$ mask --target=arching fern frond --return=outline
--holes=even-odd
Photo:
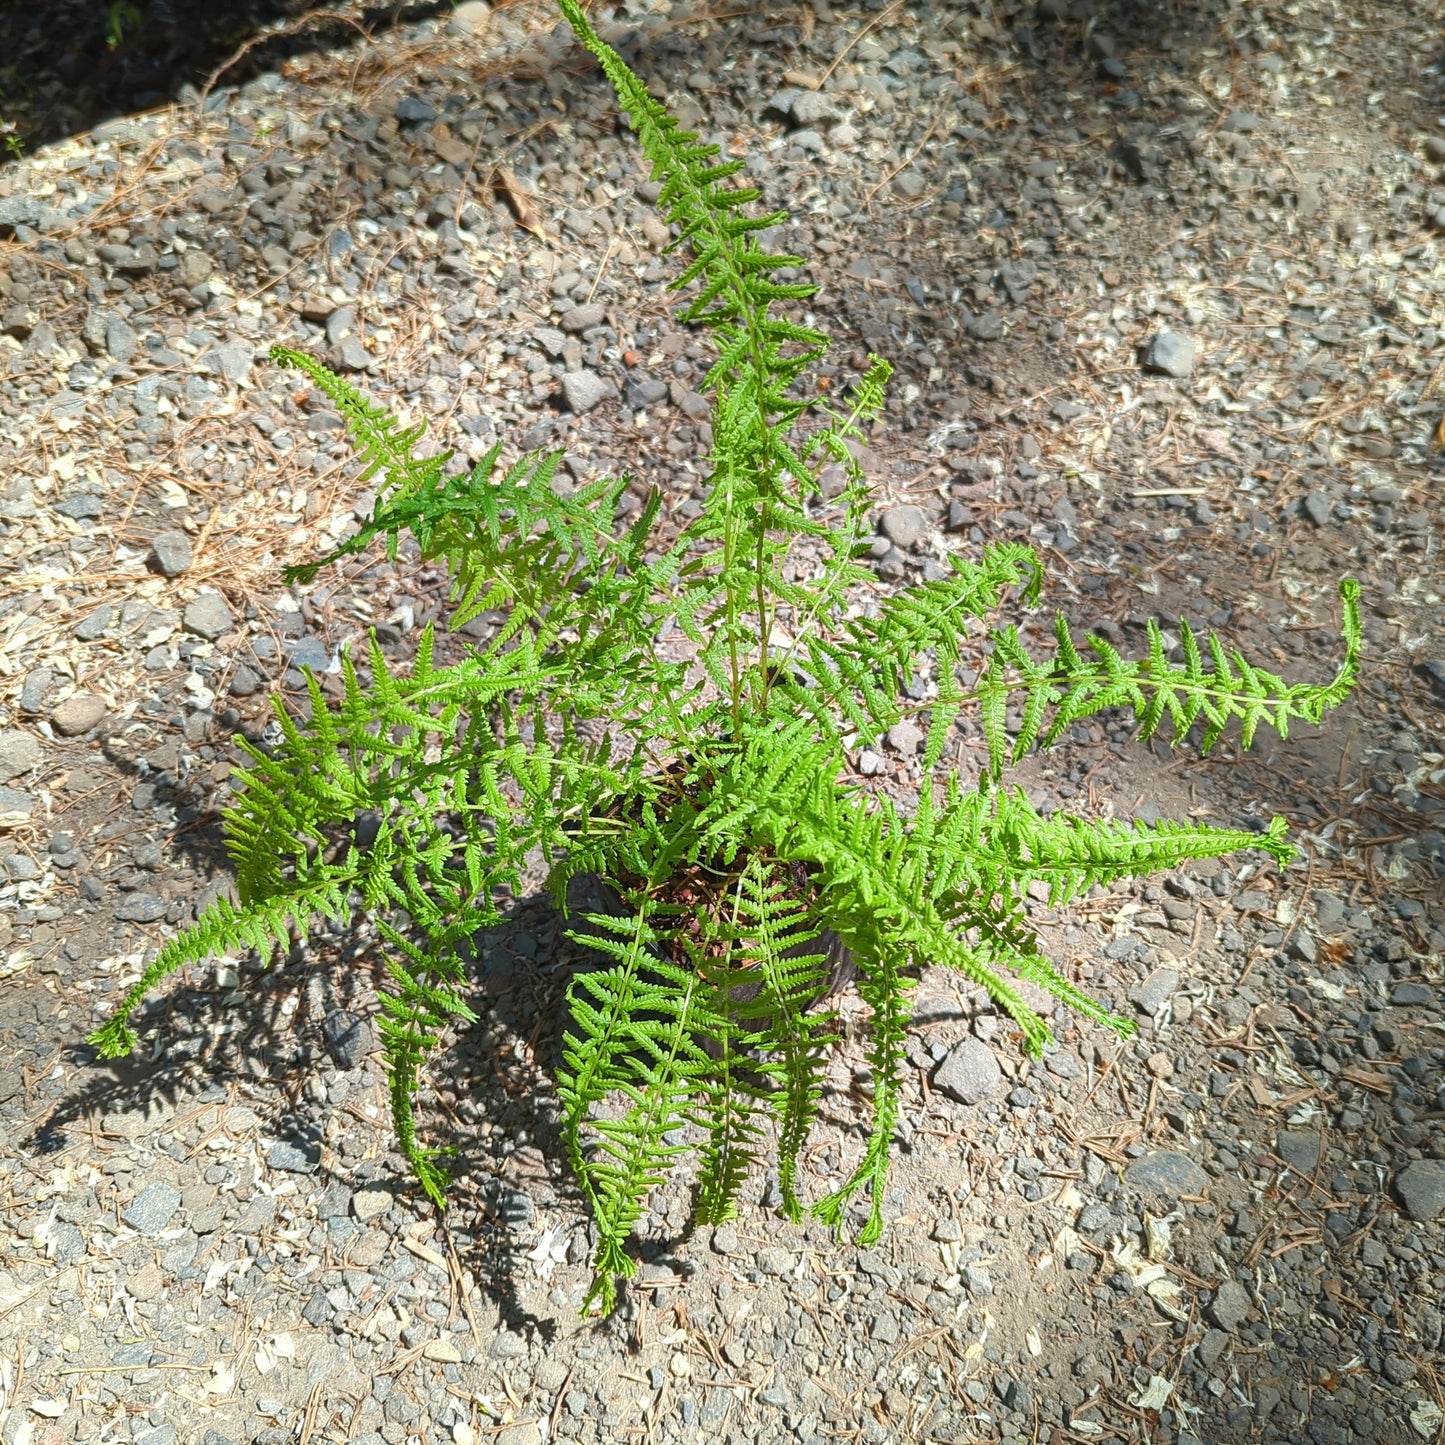
[[[1248,748],[1260,726],[1267,726],[1286,739],[1291,721],[1319,722],[1326,711],[1346,699],[1355,683],[1361,637],[1358,582],[1348,578],[1340,583],[1344,656],[1334,678],[1328,684],[1290,683],[1248,662],[1239,651],[1229,651],[1214,633],[1207,638],[1208,665],[1187,622],[1179,624],[1184,663],[1170,664],[1160,628],[1150,619],[1148,658],[1127,663],[1105,639],[1091,636],[1087,641],[1097,660],[1085,661],[1061,615],[1056,622],[1056,656],[1042,662],[1034,662],[1012,626],[995,632],[992,656],[978,687],[993,777],[999,776],[1007,756],[1017,760],[1037,742],[1048,747],[1075,721],[1110,707],[1128,707],[1138,720],[1141,739],[1152,736],[1167,717],[1178,740],[1201,718],[1205,724],[1201,748],[1206,754],[1235,719],[1241,724],[1241,742]],[[1021,692],[1023,705],[1021,722],[1010,747],[1005,727],[1006,702]]]
[[[340,925],[351,917],[347,897],[350,878],[347,868],[321,870],[295,891],[238,909],[224,897],[214,901],[187,931],[168,940],[120,1002],[105,1025],[89,1034],[86,1039],[105,1059],[130,1055],[138,1041],[127,1020],[142,999],[170,975],[190,964],[199,964],[220,954],[253,949],[267,959],[275,948],[288,949],[292,925],[304,929],[312,915],[319,914]]]
[[[415,448],[426,432],[424,421],[405,428],[388,410],[370,401],[362,392],[305,353],[279,344],[271,349],[271,359],[282,367],[301,371],[333,403],[359,451],[362,468],[358,482],[363,484],[380,472],[391,492],[404,492],[422,489],[441,474],[452,453],[448,451],[426,459],[415,456]]]

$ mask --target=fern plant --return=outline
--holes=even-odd
[[[429,629],[408,674],[392,673],[373,637],[368,686],[344,658],[342,701],[331,708],[312,677],[305,724],[276,704],[282,738],[269,751],[253,746],[225,821],[241,904],[216,903],[165,947],[91,1041],[108,1057],[134,1047],[128,1015],[171,972],[221,951],[270,950],[323,917],[340,926],[366,912],[390,948],[381,1019],[396,1136],[423,1189],[441,1206],[447,1175],[418,1133],[413,1108],[421,1068],[451,1021],[473,1019],[464,944],[500,916],[501,890],[519,888],[527,854],[541,848],[559,907],[579,873],[609,879],[621,907],[574,920],[603,961],[571,984],[558,1086],[565,1150],[598,1228],[590,1304],[606,1310],[635,1266],[627,1245],[649,1192],[695,1149],[697,1216],[723,1222],[775,1133],[783,1211],[842,1226],[850,1200],[867,1191],[862,1243],[879,1238],[913,985],[924,962],[955,970],[988,993],[1038,1054],[1050,1032],[1018,987],[1025,980],[1123,1035],[1133,1027],[1070,984],[1042,952],[1025,910],[1032,883],[1062,904],[1080,890],[1242,848],[1290,857],[1282,819],[1261,834],[1188,824],[1045,817],[1001,780],[1008,763],[1102,709],[1129,709],[1142,736],[1201,728],[1206,751],[1237,720],[1243,736],[1320,718],[1351,691],[1360,641],[1356,583],[1341,583],[1344,659],[1328,685],[1290,684],[1183,626],[1178,661],[1155,628],[1145,657],[1129,662],[1097,635],[1080,644],[1060,617],[1052,650],[1033,656],[1012,626],[994,626],[976,686],[960,681],[967,624],[1038,600],[1043,568],[1030,547],[1004,541],[853,618],[843,609],[874,578],[855,559],[870,530],[870,493],[848,444],[881,409],[890,368],[875,357],[843,411],[807,397],[803,381],[827,339],[779,311],[814,288],[774,277],[801,259],[764,251],[759,236],[784,217],[754,212],[759,193],[736,182],[740,167],[679,126],[569,0],[562,13],[607,74],[662,188],[659,200],[691,258],[674,285],[691,293],[685,319],[713,335],[711,484],[700,512],[668,541],[655,494],[627,528],[613,525],[627,477],[554,488],[558,455],[532,454],[502,470],[497,447],[465,473],[416,453],[420,436],[306,354],[277,347],[275,361],[305,374],[342,414],[379,496],[367,525],[335,551],[286,572],[297,582],[383,538],[392,555],[403,532],[452,571],[455,628],[485,610],[504,620],[460,662],[438,666]],[[867,1143],[844,1183],[807,1206],[797,1164],[820,1098],[832,1016],[820,1006],[846,948],[867,1006],[872,1118]],[[920,709],[929,722],[921,797],[913,814],[847,778],[848,754]],[[977,787],[935,779],[952,719],[975,703],[988,752]],[[653,644],[671,620],[696,649],[691,663],[663,659]],[[930,660],[937,693],[921,710],[906,691],[922,661]],[[847,484],[822,516],[819,471],[839,465]],[[791,565],[805,544],[817,560],[803,581]]]

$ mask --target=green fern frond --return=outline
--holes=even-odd
[[[1295,852],[1285,839],[1286,821],[1276,817],[1263,834],[1166,820],[1151,823],[1117,820],[1087,820],[1064,813],[1043,819],[1022,789],[961,792],[956,776],[948,779],[948,798],[937,825],[937,840],[929,855],[941,892],[988,898],[1000,893],[1022,898],[1036,881],[1047,885],[1049,906],[1063,905],[1088,888],[1177,868],[1185,862],[1252,848],[1264,849],[1282,869]]]
[[[900,1082],[909,1016],[908,993],[914,982],[904,973],[913,951],[881,936],[877,932],[871,949],[857,938],[858,989],[870,1009],[868,1054],[873,1084],[872,1123],[862,1159],[848,1179],[839,1188],[813,1206],[814,1215],[831,1228],[841,1228],[846,1207],[859,1188],[867,1185],[870,1197],[869,1216],[857,1239],[860,1246],[870,1246],[881,1236],[884,1225],[883,1211],[890,1153],[898,1115]]]
[[[738,961],[739,974],[756,979],[756,998],[736,1012],[742,1021],[765,1021],[765,1032],[756,1042],[768,1057],[768,1072],[776,1082],[770,1097],[779,1126],[778,1177],[784,1212],[796,1222],[803,1216],[797,1193],[797,1160],[818,1109],[824,1048],[832,1037],[828,1017],[808,1013],[827,983],[824,952],[815,949],[816,931],[808,930],[803,903],[787,898],[768,861],[754,854],[737,881],[733,925],[748,937]]]
[[[568,992],[568,1026],[564,1038],[564,1065],[559,1074],[559,1094],[563,1107],[563,1139],[576,1175],[591,1206],[599,1237],[593,1263],[594,1279],[583,1310],[597,1300],[605,1313],[615,1301],[615,1280],[632,1276],[637,1267],[625,1247],[649,1191],[663,1181],[668,1167],[683,1147],[668,1138],[688,1120],[691,1100],[711,1063],[699,1040],[727,1027],[706,1008],[703,985],[695,972],[672,965],[656,946],[658,938],[649,921],[653,910],[643,906],[632,920],[589,914],[587,920],[604,933],[584,940],[617,960],[611,968],[578,974]],[[614,1094],[628,1101],[621,1119],[596,1112]],[[593,1148],[584,1147],[584,1128]]]
[[[1275,674],[1253,666],[1237,651],[1229,652],[1213,633],[1208,637],[1209,668],[1186,621],[1181,623],[1182,665],[1170,664],[1159,627],[1150,619],[1148,659],[1126,663],[1109,643],[1095,636],[1087,639],[1097,661],[1084,662],[1061,615],[1056,622],[1057,649],[1054,659],[1035,663],[1012,626],[995,631],[992,656],[979,687],[992,776],[998,777],[1007,755],[1019,760],[1035,743],[1051,746],[1074,721],[1110,707],[1127,707],[1136,715],[1142,740],[1152,736],[1167,717],[1176,739],[1182,739],[1201,717],[1206,725],[1200,749],[1206,754],[1234,720],[1241,722],[1241,742],[1248,748],[1260,726],[1268,726],[1286,739],[1291,721],[1315,723],[1347,697],[1356,681],[1360,641],[1359,584],[1351,578],[1340,583],[1344,656],[1335,676],[1328,684],[1287,683]],[[1023,693],[1023,715],[1010,749],[1004,723],[1008,698]]]
[[[316,913],[339,925],[347,922],[351,914],[347,899],[350,876],[345,868],[324,870],[293,892],[239,909],[222,897],[210,905],[187,931],[168,940],[134,985],[127,992],[106,1024],[86,1037],[105,1059],[129,1055],[138,1040],[127,1020],[144,997],[178,969],[229,952],[254,949],[266,960],[274,948],[289,949],[291,926],[304,927]]]
[[[279,344],[270,350],[271,360],[281,367],[301,371],[333,403],[359,450],[363,469],[357,480],[363,484],[381,472],[392,491],[420,490],[440,474],[453,453],[447,452],[425,459],[414,456],[415,447],[425,433],[424,421],[405,429],[391,413],[367,399],[361,391],[307,354]]]
[[[1036,600],[1043,568],[1032,547],[1008,542],[987,546],[977,564],[950,553],[953,576],[918,586],[885,601],[877,617],[848,622],[842,641],[809,638],[807,649],[809,671],[838,702],[864,741],[873,741],[901,716],[899,702],[921,655],[933,651],[939,695],[933,710],[923,766],[931,770],[941,755],[947,728],[965,696],[956,676],[966,635],[967,620],[984,618],[997,609],[1007,589],[1019,588],[1026,603]]]
[[[385,960],[395,992],[380,992],[378,1023],[385,1050],[393,1124],[399,1146],[423,1189],[440,1210],[446,1204],[447,1173],[437,1162],[439,1151],[423,1146],[417,1139],[412,1101],[424,1060],[439,1042],[441,1032],[452,1018],[474,1023],[477,1017],[457,992],[465,985],[460,957],[455,950],[435,947],[425,952],[383,920],[377,930],[394,951]]]

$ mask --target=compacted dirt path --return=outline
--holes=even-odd
[[[543,7],[464,8],[322,49],[45,144],[0,168],[0,1103],[0,1442],[589,1441],[1433,1442],[1441,1434],[1445,1060],[1445,658],[1439,457],[1445,137],[1436,30],[1415,6],[1349,3],[715,6],[640,2],[598,17],[638,71],[794,216],[777,237],[822,288],[812,310],[838,343],[817,385],[841,391],[874,349],[897,363],[892,403],[865,451],[878,491],[877,588],[886,591],[994,538],[1030,538],[1051,568],[1047,602],[1130,650],[1186,615],[1286,677],[1326,678],[1339,658],[1337,578],[1365,584],[1367,657],[1357,697],[1317,730],[1198,761],[1100,718],[1019,774],[1040,807],[1259,826],[1285,812],[1304,851],[1282,877],[1253,854],[1037,913],[1056,959],[1142,1024],[1127,1048],[1059,1014],[1060,1050],[1031,1066],[981,996],[931,968],[922,977],[887,1235],[872,1251],[780,1222],[761,1174],[736,1225],[690,1233],[682,1191],[652,1198],[640,1278],[609,1321],[583,1321],[587,1226],[553,1138],[552,1038],[571,953],[553,911],[531,895],[476,950],[477,1027],[454,1036],[421,1101],[429,1133],[458,1147],[456,1203],[443,1228],[392,1154],[372,1014],[379,967],[368,936],[316,940],[264,975],[245,958],[187,971],[143,1015],[144,1051],[124,1067],[100,1066],[82,1038],[161,941],[229,882],[218,834],[238,732],[264,738],[273,688],[296,703],[303,664],[336,685],[338,651],[372,628],[400,664],[445,601],[445,580],[401,555],[283,590],[278,567],[351,530],[369,505],[324,399],[264,360],[277,339],[311,348],[464,455],[557,445],[573,479],[622,466],[686,518],[704,481],[706,347],[678,321],[654,194],[597,72]],[[866,1069],[844,1041],[807,1159],[819,1193],[854,1155]],[[855,767],[902,800],[918,790],[919,739],[903,728]],[[965,723],[948,764],[973,777],[981,740]]]

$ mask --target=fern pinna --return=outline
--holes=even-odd
[[[1246,847],[1289,859],[1282,819],[1256,834],[1192,824],[1045,817],[1001,779],[1008,763],[1104,709],[1128,709],[1146,739],[1167,723],[1178,739],[1198,726],[1205,751],[1237,720],[1246,745],[1257,729],[1319,721],[1353,686],[1360,638],[1357,585],[1341,583],[1344,661],[1329,684],[1288,683],[1182,623],[1177,657],[1154,627],[1145,658],[1127,661],[1102,637],[1077,640],[1061,616],[1048,654],[1031,654],[1012,624],[988,631],[973,684],[963,683],[970,624],[991,624],[1007,599],[1034,606],[1044,578],[1039,556],[1022,543],[996,542],[932,580],[858,611],[875,580],[856,560],[873,504],[850,445],[881,412],[889,367],[874,357],[843,411],[804,398],[806,373],[828,345],[822,333],[773,313],[814,288],[772,278],[800,258],[764,252],[758,238],[783,216],[750,212],[758,192],[734,184],[739,166],[679,127],[570,0],[558,3],[613,85],[662,186],[660,200],[691,258],[674,285],[692,292],[684,316],[716,339],[709,488],[699,515],[669,536],[656,494],[621,533],[613,524],[628,477],[598,480],[573,492],[555,485],[558,454],[525,456],[503,471],[497,447],[466,472],[417,452],[420,436],[306,354],[278,347],[274,360],[305,375],[341,413],[380,492],[357,536],[286,575],[298,584],[382,538],[392,556],[403,533],[451,571],[454,627],[485,610],[501,621],[462,661],[439,666],[428,629],[409,674],[393,674],[373,638],[366,687],[344,659],[342,701],[332,709],[313,678],[305,724],[277,705],[280,743],[250,754],[225,821],[241,903],[218,902],[164,947],[92,1042],[108,1057],[135,1046],[128,1015],[172,971],[220,952],[286,945],[291,931],[371,916],[389,954],[381,1023],[396,1137],[425,1191],[442,1205],[446,1171],[418,1134],[413,1105],[421,1068],[452,1020],[472,1018],[466,947],[540,848],[559,907],[579,873],[608,879],[619,907],[575,920],[600,962],[571,983],[557,1087],[563,1141],[598,1234],[589,1304],[609,1309],[634,1264],[628,1245],[649,1192],[695,1154],[697,1217],[714,1225],[732,1216],[748,1174],[773,1150],[784,1212],[798,1220],[806,1209],[798,1162],[820,1100],[833,1020],[825,1005],[848,955],[868,1012],[872,1126],[843,1184],[809,1207],[840,1227],[860,1189],[869,1196],[860,1239],[879,1237],[914,982],[923,963],[956,970],[988,993],[1035,1054],[1049,1044],[1049,1026],[1024,1000],[1022,979],[1121,1034],[1132,1029],[1066,980],[1042,952],[1026,911],[1033,884],[1061,905],[1081,890]],[[907,690],[923,663],[934,678],[919,804],[912,814],[847,779],[848,752],[917,710]],[[978,786],[934,780],[954,718],[976,704],[987,748]],[[660,657],[654,641],[671,620],[696,647],[696,666]],[[839,465],[845,484],[824,513],[818,473]],[[604,724],[602,742],[583,740],[581,721]]]

